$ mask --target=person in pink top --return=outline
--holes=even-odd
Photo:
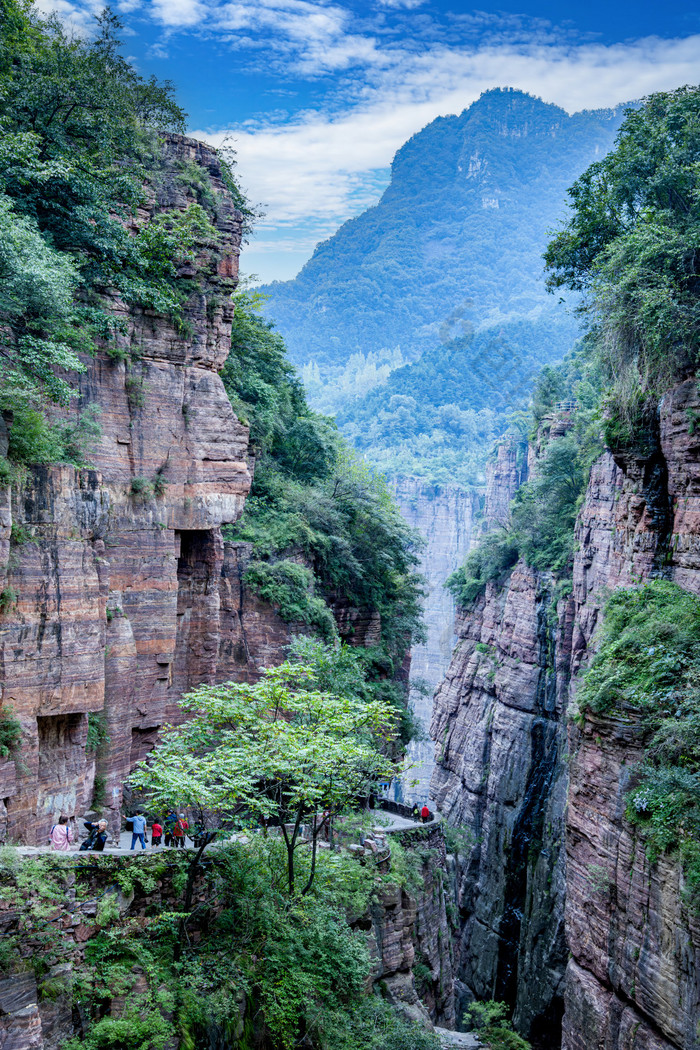
[[[73,832],[69,822],[69,817],[61,816],[57,824],[52,827],[49,838],[53,850],[62,851],[69,851],[70,847],[74,840]]]

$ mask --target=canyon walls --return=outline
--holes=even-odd
[[[456,891],[461,927],[455,950],[455,969],[463,1006],[474,998],[506,1000],[515,1007],[516,1024],[531,1036],[550,1040],[561,1019],[566,948],[563,933],[564,870],[563,823],[566,777],[561,757],[567,746],[562,717],[565,694],[556,671],[564,662],[569,637],[557,627],[548,580],[519,562],[504,586],[490,585],[471,611],[458,618],[458,644],[445,680],[436,695],[431,733],[437,743],[433,791],[439,811],[464,835],[456,861]]]
[[[147,187],[150,203],[134,221],[143,222],[156,212],[185,209],[197,196],[186,178],[189,165],[206,174],[214,202],[216,238],[199,244],[196,262],[184,264],[181,274],[193,286],[179,322],[113,301],[113,310],[124,326],[113,342],[85,361],[75,412],[94,411],[101,431],[89,456],[93,469],[56,466],[32,469],[21,483],[3,491],[0,503],[0,551],[1,563],[0,652],[2,710],[19,719],[22,728],[21,761],[0,758],[0,837],[41,844],[60,813],[81,813],[100,795],[117,823],[125,775],[152,745],[159,726],[178,716],[177,700],[191,685],[218,680],[255,677],[265,662],[279,662],[290,630],[272,610],[241,590],[245,545],[224,543],[220,527],[239,518],[252,480],[247,459],[249,430],[236,419],[218,373],[229,351],[242,219],[226,189],[216,152],[190,138],[167,136],[157,182]]]
[[[625,797],[642,754],[645,734],[633,710],[605,717],[587,713],[581,726],[570,725],[570,787],[567,820],[567,869],[566,930],[571,957],[567,967],[563,1043],[565,1050],[587,1050],[592,1046],[617,1050],[694,1050],[699,1046],[700,998],[700,916],[687,904],[680,867],[670,855],[651,865],[640,837],[624,819]],[[631,586],[654,575],[663,575],[696,594],[700,593],[699,550],[700,441],[691,422],[700,405],[697,383],[691,379],[668,392],[659,405],[658,431],[647,435],[638,449],[603,457],[595,467],[577,527],[578,550],[574,568],[575,614],[572,653],[574,670],[586,655],[606,592],[621,586]]]
[[[409,698],[410,706],[423,731],[424,738],[410,742],[408,756],[411,767],[400,785],[401,801],[422,803],[429,797],[430,781],[434,763],[434,747],[427,734],[430,726],[434,691],[445,675],[454,646],[454,600],[444,586],[446,579],[463,561],[470,548],[475,528],[475,517],[479,509],[479,500],[476,494],[459,486],[443,485],[409,477],[399,477],[393,480],[393,491],[404,517],[426,539],[419,570],[425,579],[424,615],[426,632],[426,642],[412,646],[411,654],[411,676],[413,684]]]
[[[594,466],[577,523],[572,592],[520,562],[457,618],[458,643],[446,679],[436,695],[432,734],[436,742],[435,799],[450,823],[467,832],[455,864],[461,933],[456,944],[455,971],[463,998],[504,998],[515,1007],[514,1022],[536,1047],[570,1050],[692,1050],[698,1047],[700,920],[685,901],[682,873],[670,856],[651,865],[641,839],[624,819],[625,796],[643,751],[644,731],[633,711],[604,718],[587,713],[578,725],[566,717],[575,702],[577,674],[595,641],[594,635],[607,594],[660,574],[700,594],[700,440],[692,423],[700,406],[697,384],[692,379],[668,392],[660,404],[658,424],[641,434],[636,448],[604,453]]]

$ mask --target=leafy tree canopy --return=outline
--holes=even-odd
[[[572,215],[544,253],[551,288],[568,287],[585,292],[584,309],[594,330],[596,348],[608,376],[620,391],[626,385],[630,395],[635,386],[654,396],[679,374],[697,363],[700,341],[700,87],[686,87],[649,96],[640,109],[628,111],[617,138],[615,149],[602,160],[591,165],[570,189]]]
[[[322,812],[333,813],[360,799],[377,779],[392,777],[394,769],[385,749],[395,735],[395,717],[391,708],[377,700],[362,701],[347,695],[337,696],[316,689],[314,667],[287,663],[266,672],[256,685],[230,683],[220,686],[201,686],[181,701],[190,718],[181,726],[168,730],[131,779],[132,784],[148,791],[154,803],[162,808],[185,805],[213,814],[224,826],[243,811],[254,823],[271,821],[282,828],[287,851],[288,892],[295,893],[294,859],[303,820]],[[302,894],[310,890],[315,871],[313,867]],[[318,827],[314,824],[312,835],[315,856]]]

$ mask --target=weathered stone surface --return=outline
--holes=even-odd
[[[0,981],[0,1047],[4,1050],[43,1050],[42,1027],[37,999],[38,999],[36,980],[32,972],[13,975]]]
[[[421,889],[411,892],[395,883],[384,885],[370,910],[369,944],[373,962],[372,980],[378,983],[391,1003],[400,1004],[407,1017],[431,1026],[433,1021],[451,1029],[455,1023],[455,1008],[451,942],[451,933],[447,918],[444,882],[444,841],[439,826],[427,844],[436,850],[431,857],[421,861]],[[417,983],[412,970],[417,962],[421,964],[421,978]],[[363,928],[364,916],[358,923]]]
[[[23,726],[22,759],[14,777],[2,770],[7,787],[0,812],[9,838],[42,843],[60,813],[81,813],[91,804],[97,757],[86,750],[88,713],[103,711],[109,740],[97,770],[105,782],[107,806],[117,815],[124,777],[153,744],[158,726],[177,712],[176,701],[186,688],[218,678],[220,587],[224,556],[220,525],[238,519],[251,482],[246,457],[249,431],[236,420],[218,373],[229,351],[241,218],[224,187],[215,151],[179,135],[166,138],[162,179],[151,189],[151,205],[134,220],[142,223],[158,210],[185,208],[194,198],[178,175],[180,162],[192,160],[207,171],[216,201],[220,245],[203,244],[192,275],[199,278],[200,291],[188,299],[182,324],[114,301],[114,310],[127,327],[111,347],[87,361],[87,370],[79,379],[78,411],[96,405],[102,432],[91,455],[94,471],[59,467],[35,469],[22,490],[12,493],[11,516],[6,502],[0,502],[0,555],[6,547],[4,584],[18,593],[17,603],[0,615],[1,705],[13,707]],[[10,525],[18,525],[19,542],[9,541]],[[240,668],[228,664],[225,676],[235,676]]]
[[[444,585],[449,575],[462,564],[471,545],[479,502],[475,494],[455,485],[437,485],[418,478],[400,477],[394,480],[394,493],[405,519],[425,537],[426,545],[422,552],[419,570],[425,579],[426,593],[423,604],[426,629],[426,641],[413,647],[411,653],[411,677],[422,687],[412,689],[409,698],[411,708],[425,731],[426,739],[409,743],[408,758],[411,766],[401,785],[401,801],[422,803],[428,798],[434,761],[434,747],[427,737],[432,716],[433,694],[448,668],[455,641],[454,624],[455,610],[453,597]]]
[[[505,589],[490,585],[471,613],[458,619],[459,640],[447,677],[437,693],[431,734],[436,741],[438,760],[433,778],[433,793],[439,808],[451,823],[468,833],[455,867],[456,897],[462,923],[456,947],[455,972],[461,984],[462,1000],[504,998],[515,1004],[517,1021],[525,1032],[539,1025],[549,1028],[560,1016],[565,950],[563,938],[564,855],[561,846],[566,778],[560,755],[566,746],[560,722],[562,703],[554,665],[567,643],[566,635],[547,624],[550,600],[547,582],[524,564],[516,566]]]
[[[505,440],[497,446],[495,458],[488,464],[484,512],[484,523],[489,525],[504,526],[508,523],[510,515],[510,503],[519,487],[528,477],[528,461],[525,449],[521,443]]]
[[[572,957],[567,970],[563,1046],[567,1050],[602,1047],[606,1050],[689,1050],[698,1047],[700,935],[698,920],[683,904],[682,876],[677,865],[668,857],[651,866],[639,839],[624,819],[625,795],[642,754],[642,732],[632,713],[614,718],[587,717],[582,729],[570,726],[571,778],[567,825],[567,885],[566,926]],[[661,572],[690,590],[700,594],[697,554],[700,544],[697,495],[700,490],[700,444],[689,423],[700,403],[696,383],[689,381],[668,392],[660,406],[658,443],[652,440],[643,452],[603,457],[594,468],[577,529],[578,550],[574,570],[575,612],[572,667],[577,670],[591,645],[605,595],[614,588],[634,585]]]
[[[684,907],[681,873],[670,857],[652,865],[624,817],[625,795],[642,753],[642,734],[631,713],[614,719],[587,718],[582,730],[571,724],[567,746],[558,721],[575,694],[576,673],[588,656],[607,593],[661,574],[700,594],[700,441],[690,423],[700,407],[697,383],[689,380],[668,393],[660,406],[658,433],[648,432],[640,449],[604,454],[594,466],[577,524],[573,593],[550,618],[549,642],[541,628],[548,587],[546,579],[518,565],[500,589],[492,585],[459,625],[460,639],[447,678],[437,695],[433,734],[437,742],[436,797],[452,823],[464,823],[477,840],[456,866],[457,892],[464,922],[455,965],[468,994],[488,999],[503,992],[516,1004],[515,1023],[545,1050],[556,1045],[557,1012],[564,997],[563,1047],[568,1050],[694,1050],[698,1047],[700,934],[697,918]],[[532,835],[525,880],[517,880],[518,823],[538,796],[543,833]],[[509,943],[509,898],[522,901],[516,990],[503,972],[503,945]],[[571,957],[563,981],[562,913],[566,896],[566,938]],[[535,728],[550,745],[535,747]],[[571,780],[567,806],[567,755]],[[542,1020],[552,1023],[549,1042]]]

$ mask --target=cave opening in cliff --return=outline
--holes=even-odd
[[[83,772],[87,739],[87,714],[83,712],[37,717],[38,751],[38,778],[42,783],[65,787]]]
[[[138,762],[145,758],[156,744],[160,727],[158,726],[153,726],[149,727],[132,727],[130,758],[130,768],[133,769]]]
[[[223,543],[219,529],[206,530],[183,530],[175,533],[178,589],[177,602],[177,623],[174,658],[169,679],[169,695],[176,700],[194,686],[213,679],[215,673],[218,648],[219,595],[223,558]],[[168,718],[177,717],[177,710],[168,708]]]
[[[210,578],[217,561],[217,544],[214,530],[182,530],[175,533],[176,545],[176,551],[178,559],[177,569],[178,589],[179,593],[185,592],[190,584],[196,580],[205,580]]]

